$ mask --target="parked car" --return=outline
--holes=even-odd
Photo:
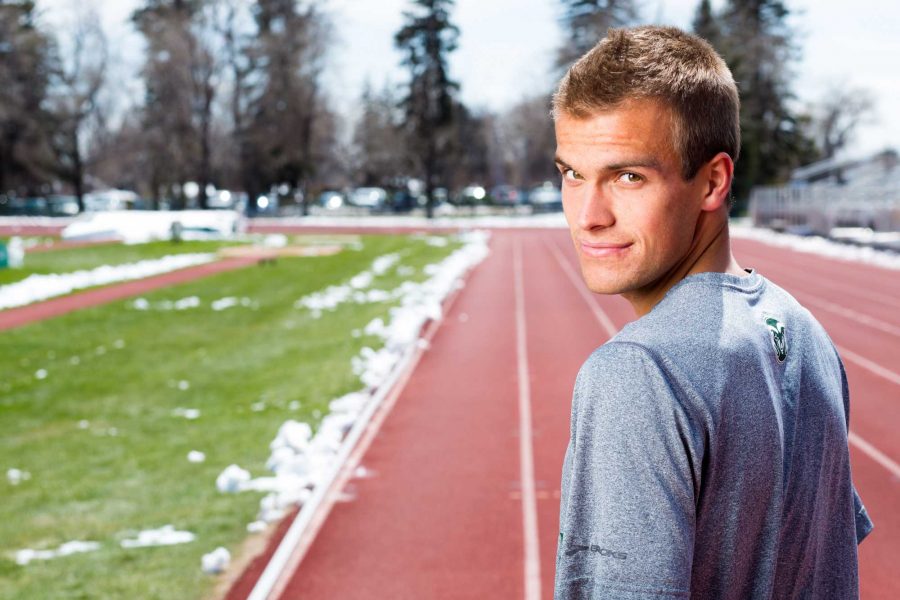
[[[362,187],[356,189],[350,194],[349,201],[351,205],[369,208],[373,210],[379,210],[385,207],[388,197],[386,190],[378,187]]]
[[[475,205],[485,203],[487,197],[487,193],[484,187],[479,185],[471,185],[462,189],[456,199],[456,204],[461,205]]]
[[[532,206],[534,211],[558,211],[562,210],[562,198],[560,189],[557,184],[546,180],[542,185],[532,188],[528,194],[528,201]]]
[[[79,212],[77,197],[72,195],[52,195],[47,198],[48,204],[48,208],[50,216],[76,216]]]
[[[512,206],[522,203],[523,199],[523,195],[516,187],[509,185],[498,185],[491,189],[489,194],[495,204],[499,205]]]
[[[342,192],[334,190],[323,190],[318,197],[318,204],[327,209],[338,209],[345,205],[345,198]]]

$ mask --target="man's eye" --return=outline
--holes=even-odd
[[[643,179],[640,175],[630,172],[626,172],[619,175],[619,180],[625,183],[632,184],[640,183]]]
[[[577,172],[570,168],[563,169],[563,178],[573,181],[579,179]]]

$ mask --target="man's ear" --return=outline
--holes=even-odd
[[[719,209],[722,205],[726,204],[730,193],[734,169],[734,164],[730,156],[724,152],[720,152],[714,157],[702,168],[700,173],[704,178],[704,195],[701,206],[702,211],[714,211]]]

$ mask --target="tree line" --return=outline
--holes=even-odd
[[[209,189],[243,190],[250,199],[273,192],[305,209],[319,190],[361,185],[405,190],[410,180],[421,181],[430,216],[438,188],[456,189],[472,183],[528,187],[557,176],[553,165],[554,133],[549,114],[551,90],[532,90],[532,95],[503,111],[474,110],[464,104],[447,62],[458,44],[459,31],[453,20],[454,0],[409,0],[403,24],[393,38],[408,79],[400,86],[368,84],[358,100],[359,114],[352,124],[337,112],[323,81],[329,49],[338,42],[324,2],[299,0],[145,0],[130,17],[146,44],[140,76],[144,96],[123,110],[114,110],[117,81],[109,72],[116,42],[107,38],[96,13],[82,9],[70,28],[53,32],[41,23],[32,0],[0,0],[0,195],[44,195],[58,190],[76,195],[83,210],[83,193],[92,188],[109,186],[135,190],[154,205],[207,207]],[[714,45],[730,65],[741,90],[743,141],[734,190],[740,207],[752,186],[784,181],[794,167],[835,154],[851,140],[856,126],[872,112],[871,97],[857,90],[834,89],[817,107],[798,108],[790,81],[800,52],[783,0],[728,0],[717,12],[704,0],[697,7],[692,29]],[[557,77],[611,28],[646,22],[635,0],[558,0],[564,36],[554,63]]]

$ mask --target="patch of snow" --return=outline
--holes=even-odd
[[[80,420],[78,423],[78,428],[81,429],[88,429],[90,426],[90,422],[87,420]]]
[[[265,402],[255,402],[257,403],[253,403],[250,407],[253,412],[261,412],[265,410],[266,406]]]
[[[754,227],[739,223],[730,223],[730,233],[733,238],[739,238],[755,240],[775,247],[785,247],[798,252],[814,254],[840,260],[866,263],[885,268],[896,270],[900,269],[900,254],[868,247],[840,243],[816,236],[801,236],[788,233],[780,233],[767,229]]]
[[[221,311],[234,306],[238,305],[239,301],[238,298],[232,297],[225,297],[220,299],[216,300],[211,303],[211,306],[214,311]]]
[[[176,530],[172,525],[166,525],[158,529],[146,530],[139,532],[136,538],[122,540],[120,545],[124,548],[141,548],[145,547],[175,545],[192,542],[196,538],[192,532]]]
[[[132,303],[133,307],[137,310],[150,310],[150,303],[144,298],[137,298]]]
[[[19,485],[23,481],[29,480],[31,478],[31,474],[27,471],[21,470],[17,468],[9,468],[6,474],[8,482],[12,485]]]
[[[199,409],[193,408],[188,408],[178,407],[172,411],[173,416],[179,416],[189,420],[194,420],[200,417],[201,413]]]
[[[193,450],[188,453],[187,458],[189,462],[194,463],[201,463],[205,461],[206,457],[204,453],[200,451]]]
[[[23,566],[35,560],[48,560],[78,553],[84,553],[99,550],[100,544],[96,542],[74,540],[63,544],[56,549],[50,550],[41,550],[25,549],[17,551],[15,557],[16,563]]]
[[[34,375],[36,379],[41,380],[45,379],[48,375],[48,371],[47,370],[42,368],[42,369],[37,370]]]
[[[191,296],[175,301],[174,306],[175,310],[185,310],[191,308],[195,308],[200,306],[200,301],[199,297],[195,296]]]
[[[33,274],[23,280],[0,287],[0,309],[22,306],[73,292],[80,289],[143,278],[213,261],[216,255],[207,253],[193,253],[166,256],[158,259],[151,259],[119,265],[105,265],[89,270],[83,270],[62,274]]]
[[[250,481],[251,477],[249,472],[243,469],[236,464],[232,464],[225,469],[216,479],[216,486],[219,491],[225,493],[232,493],[240,491],[245,484]]]
[[[117,239],[129,244],[143,243],[147,241],[172,239],[174,230],[180,230],[181,239],[231,238],[245,227],[245,218],[236,211],[216,210],[153,211],[130,210],[85,213],[61,231],[61,238],[73,240]]]
[[[264,531],[268,524],[264,521],[258,520],[250,523],[246,526],[246,530],[251,533],[256,533]]]
[[[72,356],[69,361],[71,365],[75,366],[79,365],[81,361],[80,357],[76,356]]]
[[[188,390],[190,388],[190,384],[188,381],[184,380],[180,380],[177,385],[178,389],[184,391]]]
[[[219,547],[210,553],[204,554],[201,560],[201,567],[204,573],[211,574],[217,574],[222,572],[227,568],[231,558],[229,551],[223,547]]]
[[[390,294],[382,290],[370,290],[363,292],[362,290],[371,286],[375,278],[388,272],[400,259],[400,255],[396,253],[391,253],[379,257],[374,260],[371,267],[351,277],[347,284],[331,286],[321,291],[310,294],[296,301],[294,305],[295,308],[306,308],[310,310],[314,318],[318,318],[323,310],[333,310],[342,304],[349,302],[365,303],[386,301],[391,298]]]

